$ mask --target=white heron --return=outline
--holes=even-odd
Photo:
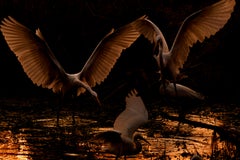
[[[23,68],[24,71],[35,85],[50,89],[55,93],[59,93],[62,97],[70,96],[71,97],[76,97],[82,94],[87,90],[89,92],[96,98],[99,103],[98,96],[96,92],[91,88],[98,84],[102,83],[107,77],[123,50],[131,46],[141,34],[133,27],[137,21],[144,19],[145,15],[128,24],[115,30],[113,29],[100,41],[82,68],[80,72],[73,74],[67,73],[56,58],[51,50],[39,29],[34,32],[10,16],[8,16],[2,20],[2,24],[0,26],[1,31],[11,51],[15,54]]]
[[[191,47],[198,42],[203,42],[207,38],[214,35],[222,28],[223,28],[230,18],[236,4],[235,0],[222,0],[195,12],[184,19],[176,35],[170,50],[168,46],[164,36],[160,29],[150,20],[146,18],[139,21],[135,24],[135,28],[146,38],[152,43],[154,44],[154,56],[156,60],[159,67],[159,71],[161,74],[161,79],[165,84],[164,80],[168,78],[170,80],[172,79],[175,84],[177,78],[184,64],[188,57]],[[177,94],[182,94],[180,93],[177,92]]]
[[[148,112],[141,97],[140,97],[135,89],[130,92],[126,98],[126,106],[125,110],[121,113],[119,115],[116,119],[113,126],[113,130],[108,131],[104,132],[98,134],[93,137],[93,142],[98,142],[96,143],[102,144],[102,150],[109,153],[116,155],[116,159],[121,156],[124,156],[125,160],[127,155],[134,155],[139,153],[142,149],[142,145],[140,141],[141,140],[145,141],[146,143],[150,144],[141,134],[136,132],[139,127],[144,124],[147,123],[148,119]]]
[[[165,83],[160,85],[159,89],[159,93],[162,95],[165,95],[169,96],[174,97],[176,96],[176,89],[177,91],[177,95],[178,97],[182,97],[194,99],[203,100],[205,99],[205,96],[199,92],[196,91],[188,87],[181,84],[175,83],[175,84],[167,80],[165,80]]]

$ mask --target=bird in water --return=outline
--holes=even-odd
[[[94,96],[99,103],[98,95],[92,88],[98,84],[101,84],[109,74],[123,50],[124,50],[132,45],[140,35],[138,31],[133,27],[136,22],[145,18],[145,16],[143,16],[130,23],[115,30],[113,29],[107,34],[103,38],[98,44],[82,68],[80,72],[72,74],[66,72],[57,59],[44,38],[39,28],[34,32],[10,16],[8,16],[2,20],[2,24],[0,25],[0,29],[11,51],[15,54],[23,68],[24,71],[33,83],[44,88],[51,89],[55,93],[59,94],[62,100],[65,97],[77,97],[86,92],[86,90],[93,96]]]
[[[141,140],[146,142],[146,143],[150,144],[141,134],[136,132],[137,129],[148,121],[148,112],[141,97],[140,97],[135,89],[133,89],[128,95],[126,98],[126,107],[124,111],[120,113],[118,117],[116,119],[113,126],[113,130],[103,132],[98,134],[93,137],[92,142],[94,142],[100,144],[103,151],[116,155],[117,160],[120,156],[124,156],[125,160],[127,155],[135,155],[142,151],[142,147]]]
[[[203,42],[207,38],[214,35],[222,28],[223,28],[230,18],[235,6],[235,0],[222,0],[195,12],[185,18],[180,27],[176,35],[170,50],[168,46],[164,36],[160,29],[152,21],[147,18],[141,20],[135,23],[135,28],[147,39],[154,45],[153,53],[158,65],[160,75],[160,79],[166,89],[166,79],[170,80],[174,83],[176,95],[180,95],[180,89],[178,93],[178,87],[176,87],[176,81],[179,77],[180,71],[188,57],[191,47],[198,42]]]
[[[161,95],[165,95],[169,96],[174,97],[176,96],[176,94],[175,89],[176,89],[178,94],[177,95],[179,97],[181,98],[182,97],[194,99],[203,100],[205,99],[205,96],[202,94],[188,87],[177,83],[174,85],[175,84],[167,80],[165,80],[165,84],[160,84],[159,91],[159,92]]]

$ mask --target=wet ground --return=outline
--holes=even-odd
[[[88,141],[97,133],[111,129],[115,116],[123,109],[124,105],[115,106],[105,105],[100,109],[94,104],[86,104],[81,106],[78,104],[68,104],[62,108],[60,115],[59,127],[56,126],[56,111],[52,106],[54,102],[49,103],[49,99],[8,99],[0,99],[0,160],[64,160],[93,159],[115,159],[114,155],[102,153],[96,145]],[[152,145],[143,144],[143,151],[137,155],[129,156],[126,158],[130,160],[136,159],[163,160],[184,160],[190,159],[195,155],[200,155],[204,160],[213,159],[240,159],[239,147],[240,121],[240,106],[236,104],[224,104],[220,103],[204,102],[205,103],[192,104],[190,109],[172,105],[147,104],[149,112],[149,122],[138,130]],[[72,111],[70,106],[75,107],[75,126],[72,125]]]

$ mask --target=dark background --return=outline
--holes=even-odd
[[[184,18],[193,12],[217,1],[217,0],[134,0],[51,0],[0,0],[0,19],[10,15],[26,26],[34,31],[39,26],[50,47],[67,72],[72,73],[79,71],[97,44],[105,34],[109,32],[112,27],[117,28],[132,21],[145,14],[154,22],[159,26],[165,36],[170,48],[177,31]],[[229,102],[234,102],[239,101],[239,61],[238,57],[240,52],[239,47],[240,43],[238,39],[240,35],[240,2],[236,0],[235,10],[226,26],[214,36],[206,40],[202,43],[197,43],[191,50],[190,55],[183,71],[189,78],[183,82],[213,99],[220,100],[225,100]],[[49,90],[38,87],[33,84],[23,71],[21,66],[14,54],[9,49],[1,34],[0,36],[0,71],[1,75],[0,82],[0,96],[3,98],[48,96],[52,94]],[[96,86],[97,90],[107,94],[113,88],[117,88],[120,82],[127,78],[128,72],[140,68],[151,73],[154,69],[152,58],[149,53],[151,47],[144,38],[140,38],[132,47],[127,50],[119,60],[106,81],[100,86]]]

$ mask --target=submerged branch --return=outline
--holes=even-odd
[[[163,113],[162,111],[161,116],[164,118],[174,121],[179,121],[177,122],[185,123],[191,125],[195,127],[199,127],[203,128],[210,129],[216,132],[220,135],[221,140],[225,140],[234,144],[237,146],[240,144],[240,139],[238,135],[240,135],[240,132],[236,129],[232,129],[228,128],[225,126],[217,126],[204,123],[190,120],[183,117],[176,116],[172,116],[166,113]]]

